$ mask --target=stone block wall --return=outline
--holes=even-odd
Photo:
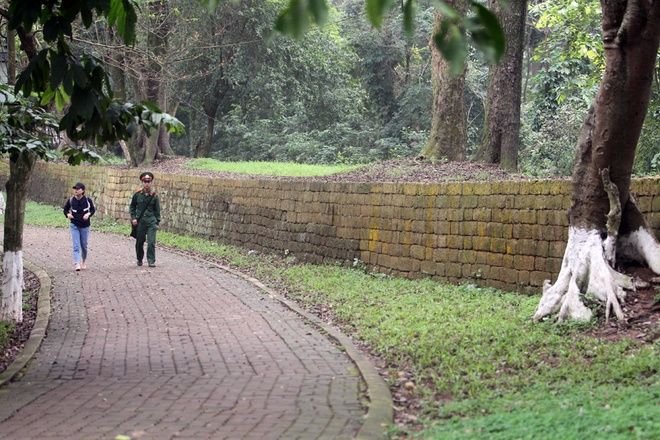
[[[538,292],[545,278],[554,280],[559,271],[568,233],[567,209],[570,205],[571,181],[506,181],[502,182],[421,184],[407,183],[331,183],[250,179],[238,180],[185,176],[173,174],[156,174],[155,184],[161,198],[163,230],[191,234],[260,251],[288,253],[308,262],[362,262],[375,271],[411,278],[430,277],[452,282],[469,282],[523,292]],[[128,206],[132,193],[140,188],[137,170],[38,163],[30,185],[30,199],[60,206],[71,194],[71,187],[77,180],[87,184],[87,193],[96,200],[99,215],[128,221]],[[656,237],[660,237],[660,177],[633,179],[632,190]],[[5,181],[8,171],[0,168],[0,178]]]

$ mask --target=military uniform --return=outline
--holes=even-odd
[[[133,194],[129,208],[131,219],[139,219],[137,226],[137,234],[135,247],[137,260],[138,265],[142,265],[142,261],[144,257],[144,244],[146,239],[147,245],[147,261],[150,266],[154,266],[156,261],[155,252],[156,233],[161,219],[159,198],[155,191],[146,191],[142,190]]]

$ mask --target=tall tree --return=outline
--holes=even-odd
[[[660,2],[656,0],[602,0],[602,37],[605,54],[605,70],[597,96],[589,111],[579,136],[576,163],[573,174],[572,206],[569,211],[569,238],[558,278],[554,284],[546,283],[541,300],[534,317],[538,319],[554,313],[561,319],[589,320],[593,314],[583,303],[582,296],[593,297],[605,304],[607,318],[612,309],[619,319],[624,318],[620,303],[625,297],[625,289],[632,287],[631,280],[613,269],[617,259],[628,259],[646,264],[656,273],[660,274],[660,245],[647,225],[629,191],[633,163],[637,144],[648,105],[660,39]]]
[[[464,104],[465,70],[464,64],[456,71],[437,46],[435,37],[430,40],[432,55],[432,85],[433,89],[432,120],[431,129],[427,143],[422,152],[423,157],[431,160],[444,159],[451,161],[459,161],[464,160],[467,142],[466,115]],[[435,21],[434,36],[441,32],[446,22],[442,12],[437,11],[435,15]],[[447,2],[462,15],[467,11],[467,2],[463,0],[451,0]],[[445,38],[450,39],[455,37],[449,32]]]
[[[4,115],[0,127],[0,152],[9,156],[10,172],[7,184],[7,207],[5,216],[2,293],[0,300],[0,320],[22,320],[22,241],[23,223],[28,183],[37,160],[51,158],[50,146],[39,135],[50,126],[44,111],[35,102],[44,106],[54,103],[59,110],[66,110],[58,125],[73,141],[93,139],[100,144],[129,138],[137,124],[156,129],[162,121],[180,130],[179,122],[159,112],[156,108],[115,101],[109,79],[99,61],[90,55],[76,55],[70,48],[66,37],[72,38],[72,23],[80,18],[86,27],[90,27],[94,14],[107,18],[110,25],[116,24],[124,41],[132,43],[135,33],[135,13],[133,1],[124,0],[64,2],[60,4],[47,0],[24,1],[11,0],[7,9],[0,8],[0,14],[8,20],[10,30],[16,30],[22,48],[30,60],[19,76],[14,93],[3,90],[0,111]],[[70,149],[63,150],[70,163],[75,164],[99,157],[84,149]],[[39,49],[35,35],[38,25],[43,36],[43,48]],[[32,96],[34,100],[26,99],[22,96]]]
[[[520,119],[523,49],[527,8],[527,0],[511,0],[503,3],[497,0],[489,0],[489,6],[496,13],[503,27],[506,41],[506,47],[503,57],[497,65],[491,67],[486,103],[486,115],[483,141],[480,149],[476,155],[476,159],[490,163],[495,163],[508,170],[516,170],[520,138]]]

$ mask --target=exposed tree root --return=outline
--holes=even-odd
[[[647,266],[655,273],[660,275],[660,245],[655,238],[652,232],[644,226],[633,232],[620,237],[618,241],[617,252],[619,256],[631,261],[637,262]]]
[[[627,276],[617,272],[609,265],[605,255],[604,242],[597,230],[584,230],[572,227],[569,230],[569,237],[560,272],[554,286],[547,280],[544,286],[542,297],[533,319],[538,320],[548,315],[558,312],[558,320],[571,319],[582,321],[587,321],[591,319],[593,313],[583,303],[583,297],[592,298],[606,305],[606,319],[612,310],[620,321],[624,318],[621,304],[625,299],[626,294],[624,289],[629,289],[633,288],[632,280]]]

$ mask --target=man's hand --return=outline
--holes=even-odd
[[[137,219],[132,219],[131,222],[132,225],[137,225],[138,222]]]

